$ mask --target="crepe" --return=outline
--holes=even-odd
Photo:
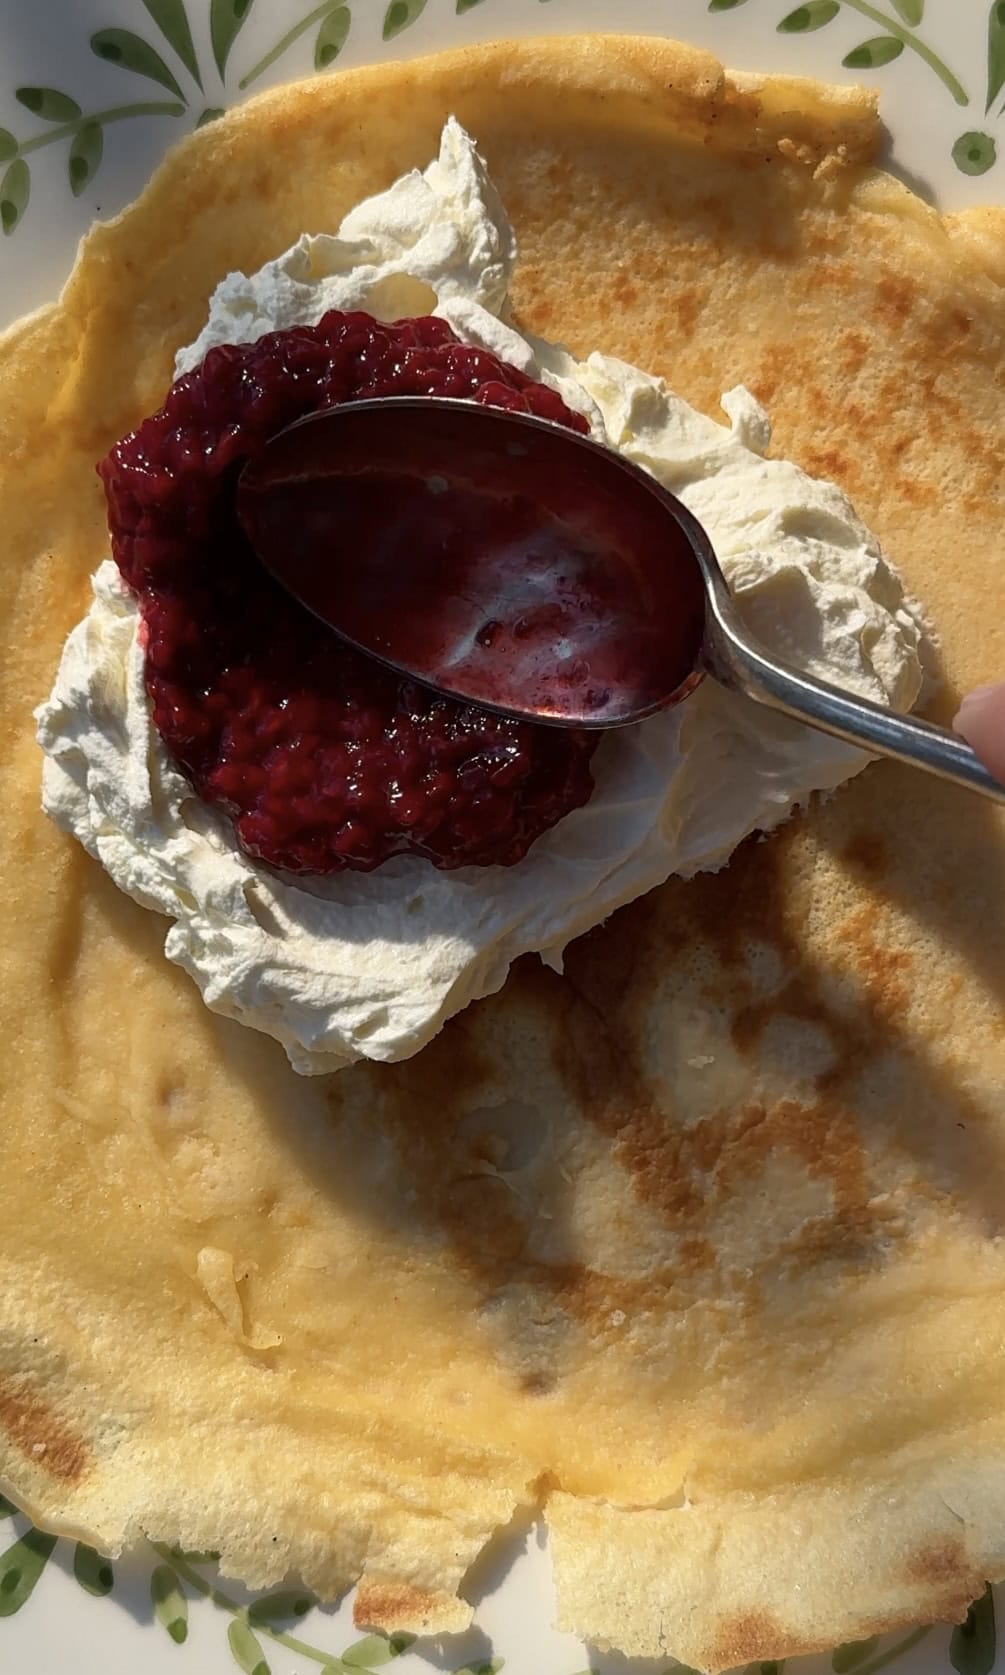
[[[30,724],[107,543],[94,461],[162,398],[175,349],[198,334],[214,284],[234,266],[249,271],[429,156],[451,109],[478,139],[521,241],[513,308],[521,326],[642,364],[713,415],[719,390],[743,380],[771,409],[778,451],[847,488],[938,627],[943,719],[963,688],[1005,670],[1001,574],[1005,213],[940,217],[870,163],[880,135],[872,98],[858,90],[726,75],[709,56],[665,41],[571,38],[507,43],[280,88],[185,140],[125,216],[92,232],[61,301],[13,330],[0,346],[0,505],[2,509],[4,1214],[0,1221],[0,1468],[5,1486],[44,1525],[113,1552],[140,1533],[222,1552],[222,1569],[260,1587],[292,1570],[326,1596],[361,1578],[355,1613],[367,1625],[441,1631],[465,1625],[464,1576],[495,1528],[540,1503],[552,1528],[561,1625],[634,1654],[672,1654],[705,1670],[822,1647],[923,1617],[959,1618],[986,1580],[1005,1575],[1005,822],[989,804],[887,763],[740,852],[725,872],[658,890],[571,949],[565,979],[525,960],[500,996],[470,1008],[413,1062],[300,1080],[274,1043],[208,1013],[189,980],[162,957],[165,922],[132,904],[39,813],[40,760]]]

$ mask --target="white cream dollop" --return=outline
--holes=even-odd
[[[171,917],[165,953],[192,974],[210,1008],[277,1037],[299,1072],[331,1071],[362,1057],[391,1061],[414,1055],[458,1010],[500,988],[514,959],[533,950],[558,969],[566,944],[666,878],[719,867],[749,832],[771,829],[815,791],[832,789],[866,765],[863,753],[775,716],[707,680],[683,706],[604,737],[594,759],[596,790],[588,805],[569,814],[515,867],[440,872],[419,857],[398,857],[374,872],[303,881],[255,864],[238,848],[229,820],[198,800],[166,755],[146,701],[136,605],[110,560],[94,576],[94,604],[67,641],[53,693],[38,712],[44,807],[59,825],[76,835],[126,893]],[[766,415],[743,388],[723,396],[728,428],[698,413],[652,376],[598,353],[579,363],[561,348],[522,336],[504,318],[515,244],[505,215],[471,139],[451,120],[437,161],[350,212],[336,236],[307,237],[251,278],[235,273],[220,284],[201,338],[176,358],[179,373],[197,365],[213,344],[251,341],[266,331],[315,322],[329,309],[363,309],[387,319],[435,310],[467,341],[482,344],[552,386],[589,418],[594,434],[652,472],[690,507],[707,528],[748,621],[766,643],[796,663],[882,703],[909,709],[922,687],[922,623],[878,547],[840,490],[764,453],[771,437]]]

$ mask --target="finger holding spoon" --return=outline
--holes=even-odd
[[[955,729],[972,747],[990,771],[1005,782],[1005,681],[997,684],[981,686],[965,696],[953,724]]]

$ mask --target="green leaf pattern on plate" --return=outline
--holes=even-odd
[[[76,1543],[73,1563],[74,1575],[79,1585],[88,1593],[97,1597],[103,1597],[110,1593],[114,1586],[114,1572],[110,1561],[100,1555],[92,1548],[82,1543]]]
[[[98,57],[109,63],[158,83],[178,98],[184,100],[184,94],[178,81],[160,54],[147,42],[130,30],[118,28],[98,30],[91,38],[92,49]]]
[[[879,68],[898,58],[905,51],[904,42],[892,36],[880,36],[869,39],[846,54],[842,61],[845,66],[851,68]]]
[[[994,166],[997,159],[997,148],[995,139],[986,133],[975,131],[968,131],[960,136],[952,148],[953,160],[962,172],[974,176],[983,175]]]
[[[996,98],[1005,86],[1005,0],[992,0],[988,16],[987,81],[987,94],[985,110],[989,111]]]
[[[202,84],[196,51],[186,8],[185,0],[142,0],[143,4],[161,33],[201,90]]]
[[[996,1631],[994,1601],[992,1592],[989,1586],[982,1597],[971,1606],[965,1622],[954,1630],[950,1645],[950,1661],[959,1675],[990,1675],[996,1659]]]
[[[210,27],[212,47],[216,64],[221,78],[225,77],[229,55],[238,35],[252,11],[254,0],[211,0],[210,11]]]
[[[315,45],[314,58],[314,68],[319,71],[328,69],[343,48],[348,37],[351,26],[351,13],[348,5],[342,4],[326,16],[321,23]]]
[[[876,68],[897,59],[908,48],[940,79],[958,105],[969,104],[969,97],[960,80],[926,42],[907,25],[920,23],[924,15],[924,0],[890,0],[896,15],[890,16],[868,0],[808,0],[788,13],[777,24],[778,31],[785,34],[801,34],[812,33],[832,23],[844,10],[857,13],[886,30],[884,35],[871,38],[849,52],[843,61],[846,66]]]
[[[104,133],[100,123],[92,121],[79,128],[73,139],[68,158],[68,170],[71,189],[75,196],[79,196],[94,177],[102,160],[104,144]]]
[[[166,1563],[155,1567],[150,1577],[150,1594],[155,1616],[175,1643],[181,1645],[188,1637],[188,1602],[175,1569]]]
[[[341,1653],[341,1662],[353,1670],[374,1670],[385,1665],[399,1655],[392,1643],[382,1636],[372,1634],[353,1644]]]
[[[839,0],[808,0],[807,4],[801,5],[781,19],[777,26],[779,32],[800,33],[815,31],[831,23],[838,15],[840,11]]]
[[[307,1615],[317,1602],[316,1597],[304,1590],[282,1590],[262,1596],[249,1607],[248,1616],[251,1623],[272,1624],[299,1619]]]
[[[22,1537],[0,1555],[0,1617],[12,1616],[25,1604],[35,1588],[56,1545],[57,1538],[30,1527]]]
[[[382,34],[385,41],[391,39],[416,22],[426,8],[427,0],[389,0],[384,17]]]
[[[5,236],[14,232],[21,220],[29,202],[31,185],[30,168],[23,158],[18,157],[11,162],[0,180],[0,225]]]
[[[64,123],[80,117],[82,113],[81,107],[77,101],[53,88],[23,86],[16,90],[15,97],[24,107],[34,114],[51,123]]]
[[[235,1618],[228,1627],[228,1640],[234,1660],[244,1675],[270,1675],[270,1670],[259,1641],[246,1622],[239,1618]]]

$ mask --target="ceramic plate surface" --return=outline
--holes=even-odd
[[[888,164],[943,209],[1005,199],[1005,0],[761,0],[323,0],[0,0],[0,326],[55,296],[70,269],[78,239],[94,217],[114,214],[135,196],[168,146],[183,133],[258,88],[303,74],[505,36],[601,29],[663,34],[709,48],[730,66],[877,84],[889,137]],[[295,1588],[257,1598],[218,1578],[212,1556],[146,1548],[111,1564],[80,1545],[42,1535],[0,1497],[0,1669],[24,1675],[271,1675],[321,1669],[344,1675],[393,1667],[396,1675],[490,1675],[660,1675],[679,1666],[606,1656],[551,1628],[553,1601],[546,1543],[540,1528],[516,1528],[499,1539],[468,1580],[478,1626],[465,1636],[412,1644],[354,1632],[349,1603],[323,1609]],[[996,1665],[994,1601],[989,1591],[960,1629],[923,1628],[791,1663],[788,1675],[950,1675],[989,1675]],[[759,1664],[746,1675],[780,1675],[781,1665]]]

